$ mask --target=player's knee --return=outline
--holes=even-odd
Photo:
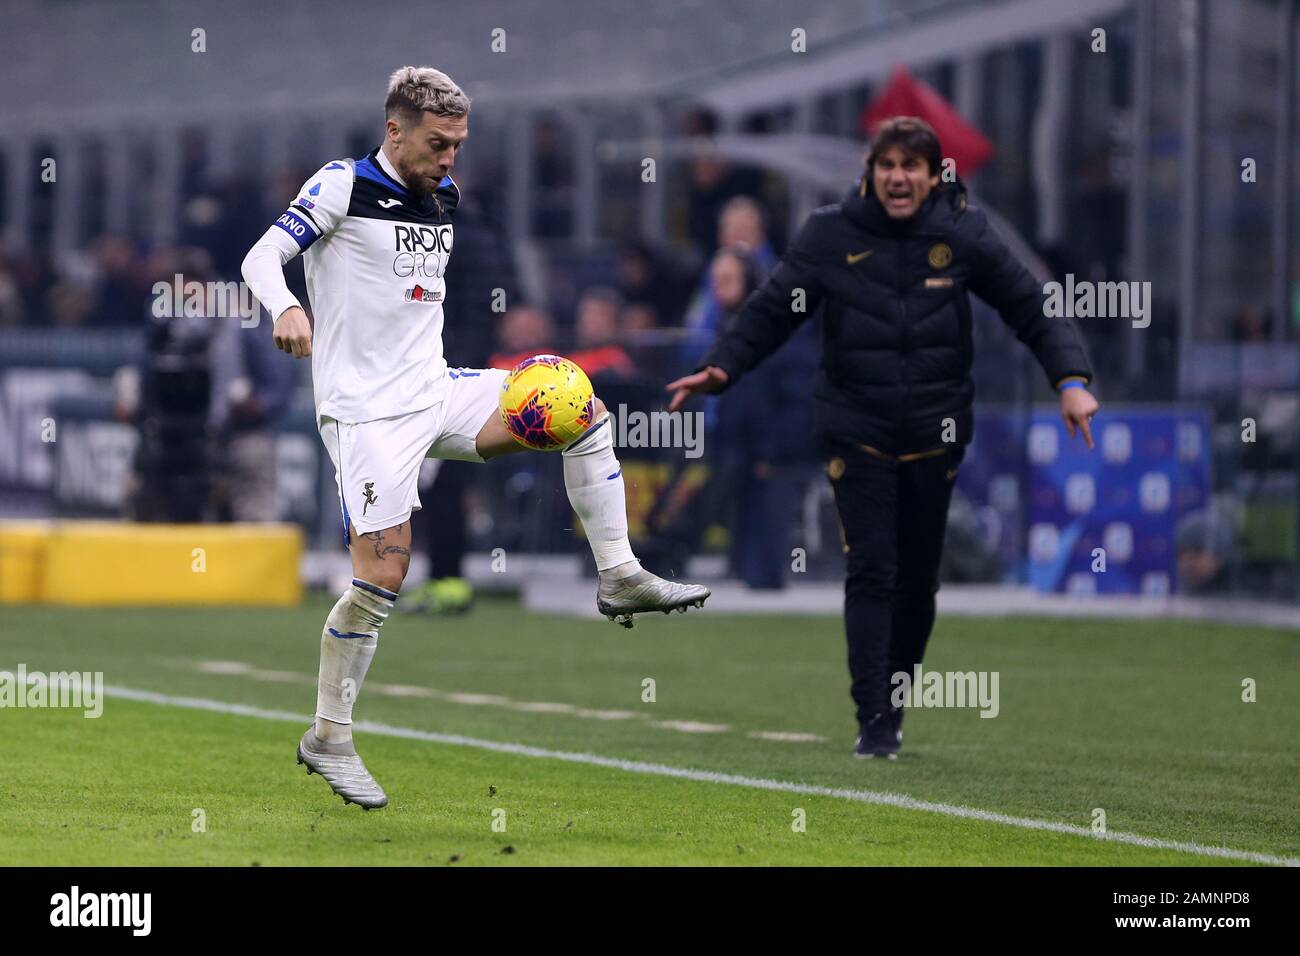
[[[392,592],[399,592],[409,567],[409,558],[400,560],[388,560],[371,566],[366,572],[368,581],[373,584]]]
[[[593,419],[597,419],[606,412],[606,407],[602,400],[599,397],[593,396],[593,408],[594,410]]]

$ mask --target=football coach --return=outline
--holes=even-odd
[[[902,710],[891,706],[891,674],[912,671],[921,660],[934,622],[939,567],[953,482],[973,430],[972,317],[968,291],[992,305],[1035,357],[1058,394],[1065,426],[1092,446],[1090,420],[1099,405],[1086,388],[1093,376],[1079,335],[1069,320],[1045,316],[1043,288],[995,235],[982,211],[968,203],[961,181],[940,182],[941,146],[931,126],[915,117],[896,117],[885,122],[874,137],[860,183],[839,203],[813,211],[766,282],[750,296],[693,373],[668,384],[675,411],[694,393],[720,393],[780,347],[819,306],[824,309],[820,366],[814,383],[816,431],[840,518],[847,557],[845,620],[852,696],[859,725],[856,756],[895,758],[901,743]]]

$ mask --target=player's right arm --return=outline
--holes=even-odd
[[[243,261],[241,271],[251,290],[273,318],[274,345],[300,359],[311,354],[312,328],[309,319],[284,279],[283,266],[335,228],[347,211],[354,175],[350,162],[335,161],[326,165],[304,184],[298,197],[254,245]]]

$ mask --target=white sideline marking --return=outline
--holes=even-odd
[[[826,742],[827,738],[821,735],[811,733],[772,731],[751,731],[746,736],[755,739],[788,742]]]
[[[730,730],[729,725],[693,721],[671,720],[663,720],[661,721],[651,721],[650,726],[659,728],[670,729],[688,733],[724,733]]]
[[[727,725],[683,720],[650,720],[650,715],[626,710],[585,708],[566,703],[517,701],[501,695],[443,691],[411,685],[372,683],[366,685],[367,692],[402,697],[419,697],[472,706],[493,706],[527,713],[562,714],[588,719],[610,720],[643,719],[652,727],[686,733],[726,733],[732,729]],[[278,670],[264,670],[243,662],[231,661],[200,661],[195,666],[200,672],[225,676],[241,676],[257,680],[309,684],[317,683],[317,676]],[[825,742],[826,738],[815,734],[775,732],[757,732],[748,735],[755,739],[795,742]]]
[[[1024,818],[983,810],[923,800],[892,793],[828,787],[619,759],[587,753],[559,751],[525,745],[398,727],[366,721],[356,721],[353,727],[366,733],[602,767],[636,773],[710,783],[842,799],[1002,824],[1024,829],[1054,832],[1099,840],[1210,857],[1292,867],[1300,866],[1300,859],[1180,841],[1173,841],[1114,831],[1097,833],[1083,826]],[[290,712],[192,697],[180,697],[123,687],[105,686],[106,696],[162,705],[288,722],[310,723],[310,717]]]

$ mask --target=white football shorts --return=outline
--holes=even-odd
[[[495,369],[449,368],[441,402],[424,409],[403,415],[350,424],[322,415],[318,427],[334,466],[347,545],[349,524],[362,534],[393,527],[407,520],[413,511],[421,509],[418,486],[421,463],[426,458],[483,462],[474,445],[478,433],[498,407],[499,394],[508,371]]]

